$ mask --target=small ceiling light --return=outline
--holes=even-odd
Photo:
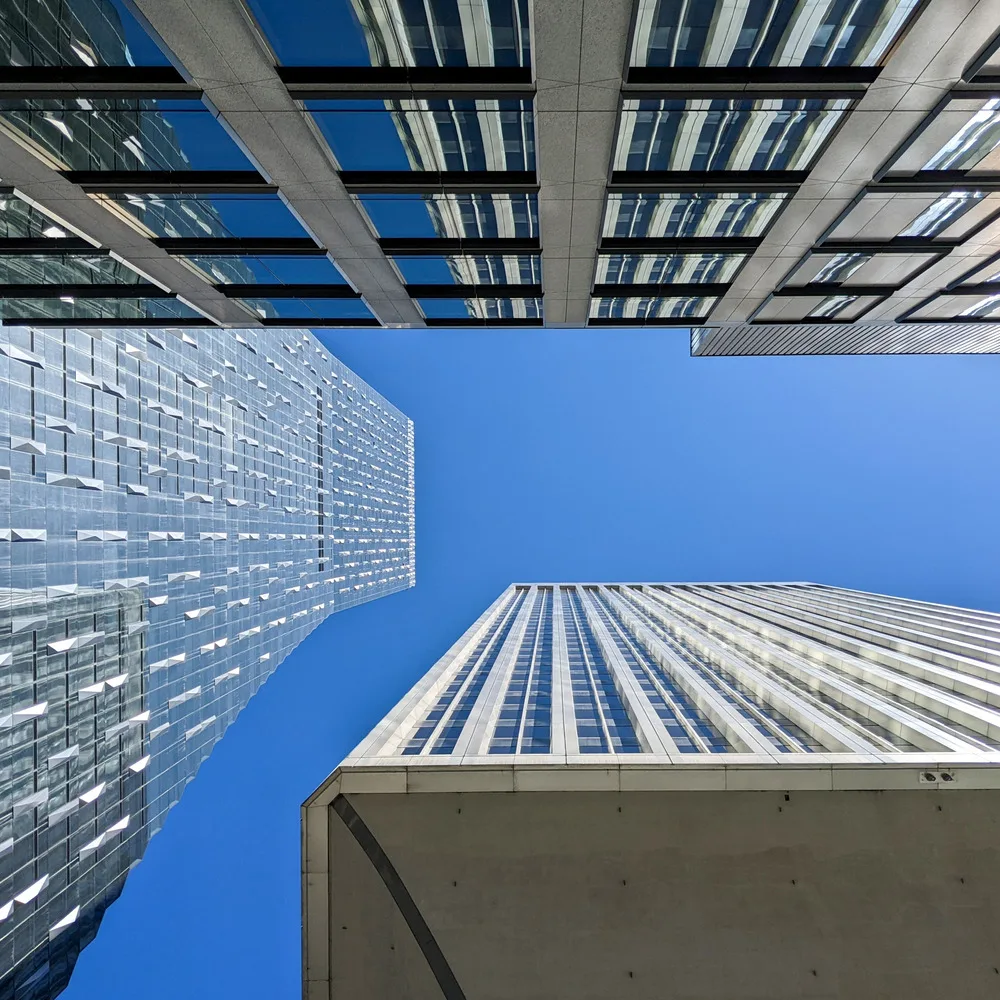
[[[70,304],[75,304],[75,298],[70,295],[60,296],[60,301]]]
[[[67,238],[67,233],[56,225],[50,225],[43,230],[43,236],[50,238]]]

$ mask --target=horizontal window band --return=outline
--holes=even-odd
[[[520,328],[531,327],[539,328],[544,325],[543,320],[534,318],[507,318],[489,319],[473,318],[429,318],[424,321],[428,327],[450,327],[454,328],[475,327],[492,328],[503,327]]]
[[[370,328],[374,327],[382,328],[381,322],[373,316],[348,319],[310,316],[308,317],[271,319],[259,318],[257,322],[263,327],[292,328],[308,327],[317,328],[348,328],[363,327]],[[161,322],[160,326],[169,326],[174,324]]]
[[[308,237],[187,238],[155,237],[148,241],[173,255],[215,254],[226,255],[260,254],[315,255],[322,252],[322,248]]]
[[[70,255],[107,256],[109,252],[106,248],[97,247],[89,241],[80,237],[51,238],[40,237],[36,238],[16,238],[0,239],[0,259],[4,256],[41,255]]]
[[[437,239],[401,237],[402,238],[382,238],[378,241],[381,249],[386,255],[427,256],[453,255],[494,253],[515,255],[522,252],[538,252],[541,248],[537,237],[494,238],[443,238]]]
[[[593,317],[588,319],[587,323],[588,327],[657,327],[667,329],[686,329],[690,327],[702,325],[707,321],[707,317],[693,317],[674,319],[655,319],[645,320],[640,318],[618,317],[609,317],[603,318]]]
[[[482,87],[497,86],[518,86],[533,90],[533,74],[529,66],[355,66],[279,66],[275,70],[289,90],[305,87],[321,87],[345,85],[375,87],[399,87],[406,89],[425,86],[458,87],[470,85]]]
[[[866,186],[864,194],[916,192],[947,193],[954,191],[1000,191],[1000,172],[990,172],[977,174],[973,171],[959,170],[947,170],[943,171],[927,170],[904,176],[895,176],[891,173],[887,174],[878,181]]]
[[[716,297],[724,295],[730,287],[730,283],[680,283],[665,282],[661,283],[615,283],[595,284],[592,294],[595,297],[629,298],[634,297],[670,297],[683,296]]]
[[[843,239],[829,239],[817,244],[813,248],[812,253],[870,253],[874,254],[889,253],[937,253],[946,252],[962,244],[963,240],[928,239],[924,237],[896,237],[885,241],[870,241]]]
[[[92,298],[108,299],[125,298],[132,299],[155,298],[175,298],[175,293],[149,283],[123,284],[88,284],[22,284],[0,285],[0,298],[8,299],[15,298],[55,298],[70,297],[83,299]]]
[[[962,284],[960,283],[948,286],[941,291],[953,295],[978,295],[995,294],[1000,292],[1000,284],[985,282]]]
[[[168,329],[178,327],[214,327],[218,325],[206,317],[112,318],[65,318],[20,316],[4,317],[4,326],[27,325],[39,327],[80,328],[106,327],[111,328],[151,328]],[[245,325],[250,328],[257,325],[250,317]],[[304,325],[300,321],[291,325],[298,326]]]
[[[359,292],[345,284],[252,284],[218,283],[212,286],[228,298],[275,298],[357,299],[361,297]]]
[[[538,298],[543,296],[543,289],[541,284],[457,284],[453,285],[437,284],[407,284],[405,289],[412,298],[464,299],[469,298]]]
[[[755,85],[776,86],[793,85],[805,87],[817,86],[827,90],[842,87],[852,96],[857,96],[857,89],[866,87],[877,80],[881,72],[881,66],[845,66],[831,67],[809,66],[777,66],[721,67],[712,66],[682,67],[632,66],[626,72],[625,87],[669,87],[679,85],[734,85],[745,89]]]
[[[888,296],[902,288],[907,283],[888,285],[851,285],[839,283],[817,282],[797,286],[791,285],[777,288],[771,293],[775,297],[793,297],[823,295],[841,295],[848,294],[854,296]]]
[[[624,253],[647,254],[710,253],[728,252],[743,253],[753,253],[761,242],[761,238],[717,237],[678,237],[636,238],[606,237],[601,240],[598,250],[599,254],[617,254]]]
[[[477,100],[508,100],[533,101],[535,92],[519,84],[494,84],[472,85],[427,84],[408,86],[359,83],[320,84],[316,83],[286,84],[289,95],[298,101],[349,100],[417,100],[426,99],[464,101]]]
[[[135,193],[220,194],[250,192],[255,193],[275,193],[278,186],[268,183],[256,170],[179,170],[141,171],[61,171],[61,176],[90,193]]]
[[[738,191],[755,193],[794,192],[808,178],[808,171],[766,171],[758,170],[736,171],[708,171],[613,171],[608,190],[646,192],[696,191],[705,193]]]
[[[139,88],[146,86],[185,85],[186,81],[173,66],[111,66],[105,65],[89,67],[84,65],[60,66],[8,66],[0,66],[0,88],[12,85],[46,86],[56,84],[71,84],[77,86],[132,86]]]
[[[340,171],[340,177],[348,191],[353,194],[396,193],[403,194],[480,192],[485,193],[508,193],[535,192],[540,186],[534,171],[367,171]]]

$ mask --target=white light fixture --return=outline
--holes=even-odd
[[[50,225],[43,230],[43,236],[50,238],[67,238],[67,233],[56,225]]]

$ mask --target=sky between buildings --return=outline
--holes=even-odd
[[[691,359],[684,331],[408,330],[318,334],[338,357],[414,420],[416,430],[417,588],[331,617],[285,661],[216,747],[104,919],[97,941],[84,951],[64,1000],[167,1000],[229,997],[275,1000],[300,996],[299,804],[511,581],[814,581],[1000,611],[997,430],[1000,425],[1000,357]]]

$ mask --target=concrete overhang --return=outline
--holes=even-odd
[[[598,1000],[684,998],[688,1000],[800,1000],[804,997],[898,1000],[995,997],[1000,884],[1000,753],[967,755],[897,754],[892,763],[836,754],[784,763],[741,758],[696,765],[610,760],[405,766],[401,762],[340,766],[303,807],[303,996],[309,1000],[404,998],[418,1000]]]

